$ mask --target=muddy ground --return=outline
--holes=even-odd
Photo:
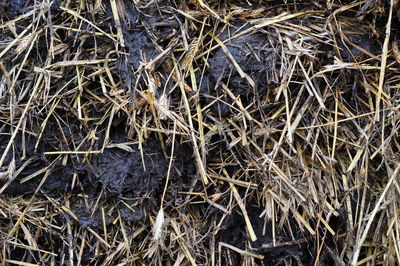
[[[3,163],[2,172],[14,163],[17,170],[7,179],[0,181],[1,197],[5,200],[20,198],[29,200],[34,195],[35,201],[48,201],[46,207],[57,212],[51,220],[53,227],[37,229],[38,224],[28,219],[24,224],[35,237],[38,248],[62,254],[54,260],[58,265],[68,261],[69,242],[65,224],[70,224],[75,235],[82,235],[88,227],[103,236],[104,226],[111,228],[121,222],[129,236],[135,235],[132,246],[150,242],[154,221],[159,210],[167,175],[170,177],[163,206],[170,219],[188,217],[186,222],[201,236],[198,249],[191,250],[199,264],[209,263],[210,250],[216,250],[222,264],[242,265],[246,260],[243,254],[225,248],[221,250],[211,244],[220,242],[261,255],[263,259],[256,258],[253,262],[268,265],[313,265],[318,256],[319,264],[332,265],[349,261],[338,254],[346,239],[333,237],[314,219],[309,223],[319,237],[312,236],[288,213],[288,223],[281,223],[273,237],[271,220],[265,218],[266,206],[260,196],[266,188],[274,190],[279,186],[265,185],[272,175],[264,169],[257,169],[253,162],[259,151],[251,146],[232,145],[232,136],[238,129],[227,121],[236,120],[240,110],[225,88],[229,88],[255,120],[246,125],[254,128],[260,123],[267,123],[266,128],[285,129],[285,120],[267,120],[284,100],[274,101],[276,90],[281,84],[284,45],[277,29],[265,29],[229,40],[232,36],[251,27],[246,18],[233,15],[228,26],[211,18],[203,30],[197,22],[187,23],[183,14],[174,11],[177,7],[187,12],[200,9],[195,4],[183,1],[146,1],[147,6],[135,6],[134,1],[126,1],[123,5],[122,30],[125,46],[110,66],[116,71],[114,82],[119,84],[131,101],[130,108],[140,110],[137,115],[153,115],[150,108],[140,106],[141,93],[149,87],[148,73],[143,70],[143,63],[151,61],[168,48],[174,52],[157,61],[151,71],[156,86],[155,99],[168,94],[171,109],[182,110],[182,103],[176,78],[171,78],[174,58],[180,64],[185,57],[182,45],[176,41],[183,34],[189,43],[201,32],[212,32],[226,47],[245,75],[239,73],[224,49],[219,46],[207,54],[207,63],[201,58],[193,58],[193,65],[197,70],[194,75],[199,91],[187,91],[191,105],[207,110],[204,114],[205,123],[216,125],[217,130],[205,129],[207,140],[206,147],[201,147],[206,167],[220,173],[223,167],[228,176],[247,176],[244,180],[258,185],[253,189],[238,186],[239,195],[246,200],[247,212],[258,240],[250,241],[242,210],[237,206],[227,211],[218,206],[231,206],[229,183],[216,181],[211,185],[203,186],[190,137],[176,137],[174,144],[172,136],[149,132],[144,142],[138,144],[139,135],[132,132],[132,118],[124,112],[117,113],[110,127],[108,120],[98,123],[108,111],[90,95],[86,95],[89,115],[96,121],[80,122],[70,100],[61,100],[55,116],[48,119],[45,129],[40,128],[47,114],[36,110],[31,112],[28,117],[25,134],[18,133]],[[316,41],[309,41],[316,52],[297,52],[300,58],[309,57],[316,69],[332,64],[339,56],[344,61],[360,61],[381,53],[384,20],[367,13],[362,19],[348,19],[347,42],[341,35],[333,36],[326,32]],[[57,37],[70,46],[69,50],[81,49],[81,54],[93,58],[90,49],[100,46],[97,56],[103,58],[114,44],[107,38],[92,39],[88,32],[84,37],[60,32]],[[0,1],[0,14],[5,22],[31,11],[35,0]],[[345,69],[348,80],[342,80],[343,97],[351,105],[356,103],[355,94],[363,96],[360,81],[363,73]],[[250,10],[267,10],[281,1],[211,1],[207,1],[210,7],[239,7]],[[6,259],[36,263],[47,261],[39,251],[27,251],[6,242]],[[90,238],[80,261],[83,265],[109,263],[106,252],[101,252],[96,238]],[[106,30],[116,28],[109,1],[102,1],[104,8],[101,16],[86,14],[88,20],[95,19],[99,28]],[[343,207],[336,210],[338,215],[329,220],[330,227],[339,235],[346,233],[347,210]],[[306,2],[286,4],[282,1],[278,7],[289,12],[317,10],[318,6]],[[4,153],[13,131],[9,124],[3,122],[0,126],[0,154]],[[296,95],[302,91],[302,72],[296,70],[291,78],[290,95]],[[61,78],[52,79],[52,94],[73,75],[75,70],[66,68]],[[50,9],[55,23],[66,14],[60,8],[65,1],[55,1]],[[323,24],[321,17],[293,18],[292,23],[300,25]],[[40,38],[34,52],[35,62],[45,55],[46,39]],[[104,152],[91,154],[53,155],[45,152],[78,150]],[[3,62],[8,69],[23,56],[11,51]],[[178,255],[166,248],[159,251],[160,261],[164,263]],[[34,80],[28,71],[19,77],[17,89]],[[93,79],[88,87],[95,95],[101,95],[101,82]],[[327,80],[317,79],[314,84],[323,87],[329,82],[340,78],[340,73],[334,73]],[[271,131],[274,141],[264,140],[264,149],[271,149],[280,137]],[[0,46],[4,47],[11,36],[7,29],[2,29]],[[209,48],[217,42],[209,34],[201,42]],[[377,32],[372,32],[363,24],[377,19]],[[15,220],[3,216],[0,221],[11,229]],[[149,263],[150,259],[142,254],[135,263]],[[218,196],[217,205],[210,204],[208,195]],[[9,94],[3,94],[2,102],[12,102]],[[304,121],[312,121],[313,114],[304,113]],[[305,206],[297,206],[297,212],[306,214]],[[27,246],[31,242],[20,236],[19,241]],[[165,240],[164,246],[173,245],[172,237]],[[64,54],[58,54],[53,61],[62,61]],[[174,147],[172,163],[168,174],[172,146]],[[274,237],[282,245],[271,246]],[[193,80],[189,75],[184,80],[191,85]],[[351,10],[341,16],[358,14]],[[227,157],[229,161],[228,166],[221,166]],[[299,136],[295,136],[299,144],[304,140]],[[78,236],[75,240],[75,245],[82,243]],[[324,240],[324,248],[320,249],[320,239]],[[23,30],[22,26],[17,26],[17,34]],[[194,120],[194,127],[199,128],[198,120]],[[96,134],[92,139],[88,138],[94,130]],[[328,174],[323,169],[320,178]],[[68,206],[71,214],[61,207]],[[204,17],[198,15],[196,20],[201,21]],[[311,154],[311,147],[303,150]],[[337,154],[346,153],[338,148]],[[258,136],[256,130],[249,135]],[[339,197],[344,197],[346,192],[342,191]],[[76,84],[66,86],[71,90]],[[398,30],[391,35],[396,38]],[[3,115],[10,111],[3,109]],[[73,261],[78,262],[75,254]]]

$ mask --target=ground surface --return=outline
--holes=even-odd
[[[106,0],[58,1],[0,0],[0,237],[1,249],[0,260],[10,265],[32,264],[131,265],[153,264],[162,265],[346,265],[367,263],[393,265],[400,260],[398,211],[399,129],[399,30],[400,8],[395,1],[136,1]]]

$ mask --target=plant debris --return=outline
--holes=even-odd
[[[240,1],[100,0],[62,1],[0,0],[0,238],[2,249],[0,260],[8,265],[134,265],[138,264],[171,265],[346,265],[376,264],[393,265],[400,263],[398,208],[400,97],[400,56],[399,41],[400,7],[397,1]]]

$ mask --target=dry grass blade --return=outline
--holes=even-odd
[[[361,237],[357,242],[359,244],[355,245],[353,258],[351,264],[353,265],[357,265],[358,261],[359,255],[361,248],[365,241],[375,217],[375,216],[380,208],[383,201],[386,195],[386,194],[391,187],[393,182],[394,182],[395,178],[398,178],[398,176],[400,169],[400,164],[399,164],[394,171],[391,177],[385,187],[385,188],[381,194],[378,201],[377,201],[375,206],[368,218],[368,221]]]
[[[388,50],[389,42],[391,30],[391,25],[393,12],[394,4],[394,0],[390,0],[390,7],[388,19],[385,32],[385,39],[383,44],[381,68],[380,71],[379,81],[378,94],[376,102],[376,110],[375,119],[379,121],[380,117],[380,103],[382,95],[385,78],[386,64],[387,66]]]

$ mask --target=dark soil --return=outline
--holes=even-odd
[[[272,243],[273,239],[272,240],[271,221],[265,223],[264,219],[259,217],[262,212],[261,208],[251,207],[248,209],[255,232],[259,239],[251,244],[251,248],[259,254],[266,256],[262,262],[266,265],[285,265],[285,263],[289,263],[292,265],[313,265],[315,253],[314,254],[315,247],[312,239],[306,237],[302,232],[294,232],[293,236],[282,234],[277,237],[277,247],[267,246],[266,243]],[[241,215],[239,212],[232,214],[226,222],[226,226],[221,233],[220,236],[221,241],[232,245],[242,249],[246,249],[245,244],[247,239],[246,232],[246,226]],[[232,260],[237,262],[241,261],[241,256],[238,254],[230,254]],[[294,243],[292,239],[300,240],[299,243]],[[288,243],[285,245],[279,246],[280,243]],[[266,230],[266,234],[263,234],[264,226]]]
[[[1,0],[0,3],[0,14],[6,15],[11,18],[16,16],[22,14],[27,7],[30,6],[30,0]]]

